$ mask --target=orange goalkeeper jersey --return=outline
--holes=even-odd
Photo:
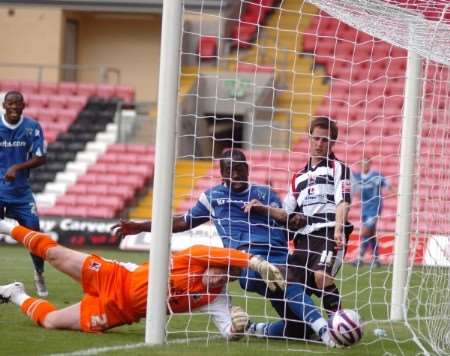
[[[203,274],[208,267],[222,267],[226,268],[230,266],[243,268],[248,267],[250,255],[244,252],[231,249],[205,246],[199,245],[195,245],[190,248],[183,250],[172,255],[169,285],[169,303],[171,311],[177,313],[182,312],[186,312],[211,302],[215,297],[222,290],[222,286],[215,289],[210,289],[202,283]],[[149,268],[148,264],[144,264],[131,274],[130,291],[129,295],[134,314],[138,319],[146,315],[147,284],[149,273]]]

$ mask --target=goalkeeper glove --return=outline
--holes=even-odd
[[[233,306],[231,309],[231,317],[232,325],[231,330],[232,334],[243,334],[246,330],[247,326],[249,322],[249,317],[248,315],[241,307],[237,306]],[[235,336],[237,335],[233,335],[233,337]]]
[[[268,287],[271,291],[275,291],[277,287],[281,288],[283,291],[285,288],[285,282],[284,278],[282,274],[278,268],[262,258],[261,256],[253,256],[250,260],[249,268],[259,273],[264,281],[265,281]]]

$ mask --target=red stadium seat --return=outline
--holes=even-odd
[[[125,103],[132,103],[134,100],[135,93],[133,88],[131,86],[123,85],[117,85],[115,89],[116,95],[118,97],[123,99]]]
[[[88,211],[89,210],[85,207],[77,206],[69,206],[64,210],[66,210],[65,213],[66,216],[79,217],[87,217]]]
[[[117,159],[117,163],[121,163],[136,164],[139,162],[139,158],[142,156],[132,153],[117,153],[116,155]]]
[[[52,95],[54,96],[49,96],[49,100],[48,107],[58,109],[63,109],[67,107],[67,97],[63,95]]]
[[[19,90],[25,95],[32,94],[37,94],[39,91],[39,83],[35,81],[22,81],[21,83],[20,81],[20,86]]]
[[[93,218],[106,219],[111,219],[115,217],[115,210],[110,208],[111,207],[103,206],[98,206],[94,207],[91,207],[87,209],[87,217]]]
[[[112,144],[108,146],[108,152],[121,153],[126,153],[127,151],[127,146],[129,145],[121,143],[116,143],[118,144]]]
[[[79,177],[76,184],[96,184],[97,182],[97,174],[91,173],[87,174],[86,174]]]
[[[46,216],[65,216],[66,212],[66,207],[62,206],[44,207],[42,207],[38,206],[37,208],[39,215]]]
[[[233,44],[240,47],[248,47],[251,43],[257,32],[257,25],[248,23],[235,23],[231,28],[231,37],[234,39]]]
[[[73,206],[77,205],[77,195],[65,194],[57,199],[56,204],[56,205],[67,206]]]
[[[77,83],[75,82],[59,82],[57,86],[57,90],[58,94],[62,95],[66,95],[73,96],[77,94]]]
[[[52,122],[57,120],[58,114],[58,110],[50,108],[40,108],[38,112],[38,115],[39,121],[52,121]]]
[[[130,175],[127,175],[120,177],[119,184],[120,184],[132,187],[135,189],[141,189],[143,188],[145,184],[145,180],[143,177]]]
[[[36,108],[26,107],[24,111],[24,115],[28,116],[32,118],[37,119],[39,113],[39,109]]]
[[[16,80],[2,80],[0,83],[1,91],[16,91],[20,90],[20,82]]]
[[[100,174],[96,175],[96,183],[103,184],[109,184],[114,185],[121,184],[121,181],[123,177],[118,177],[117,175],[111,174]]]
[[[58,91],[58,83],[46,82],[41,82],[39,88],[39,93],[45,95],[55,95]]]
[[[218,42],[217,37],[213,36],[203,36],[199,39],[198,46],[198,52],[200,59],[214,59],[217,55],[217,44]]]
[[[44,108],[48,106],[49,98],[47,95],[35,94],[28,94],[30,95],[26,95],[26,101],[28,106],[38,108]]]
[[[78,112],[81,111],[86,104],[87,102],[87,96],[83,95],[79,95],[77,96],[71,96],[67,97],[67,108],[77,110]]]
[[[98,205],[108,207],[114,210],[114,211],[118,211],[122,209],[124,206],[124,201],[121,197],[117,196],[103,196],[98,201]]]
[[[73,123],[73,122],[76,118],[78,114],[78,110],[74,109],[60,109],[58,110],[57,111],[57,120],[61,122],[64,122]]]
[[[107,152],[99,157],[97,161],[97,163],[112,164],[118,162],[117,154],[113,152]]]
[[[111,84],[98,84],[96,90],[96,95],[103,98],[110,98],[114,96],[115,96],[116,92],[115,90],[115,86]]]
[[[88,171],[88,173],[102,174],[107,173],[109,172],[108,168],[110,167],[109,165],[100,163],[94,163],[93,165],[89,166]]]
[[[128,186],[124,186],[118,185],[120,186],[107,186],[107,190],[109,195],[114,196],[119,196],[123,201],[127,202],[132,200],[134,196],[134,189]]]
[[[56,141],[57,138],[60,132],[51,130],[49,129],[45,130],[44,128],[44,136],[45,138],[47,143],[51,143],[55,141]]]
[[[145,177],[146,178],[148,178],[152,176],[153,174],[153,166],[147,165],[130,165],[127,167],[129,175],[130,174],[133,174]]]
[[[90,187],[90,185],[80,184],[76,184],[68,187],[66,191],[66,194],[74,195],[78,195],[85,194],[88,192],[88,187]]]
[[[273,73],[274,71],[274,66],[270,65],[260,65],[252,63],[246,63],[238,62],[237,70],[240,72],[244,72],[263,73]]]
[[[134,156],[135,159],[137,164],[146,165],[154,165],[155,158],[153,154],[149,155],[142,155]]]
[[[88,185],[86,190],[87,190],[86,194],[103,195],[107,195],[108,193],[108,187],[110,187],[106,184],[95,184],[93,185]]]
[[[97,89],[95,84],[89,83],[78,83],[77,86],[77,94],[89,97],[90,96],[96,95]]]
[[[95,207],[99,203],[97,197],[94,195],[89,195],[91,194],[87,195],[78,195],[76,198],[76,202],[77,206],[86,206]]]

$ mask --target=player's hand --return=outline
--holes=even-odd
[[[249,268],[259,273],[271,291],[275,291],[278,286],[284,291],[286,282],[282,274],[278,268],[272,264],[265,260],[260,256],[253,256],[250,260]]]
[[[291,213],[289,216],[288,225],[288,229],[292,231],[295,231],[306,226],[307,222],[307,220],[305,216],[301,213]]]
[[[145,226],[145,223],[140,222],[136,222],[124,220],[120,220],[120,222],[111,227],[112,234],[115,236],[119,237],[121,239],[125,237],[127,235],[132,235],[137,234],[141,232],[148,231]]]
[[[214,267],[211,266],[205,270],[202,277],[202,282],[205,287],[211,289],[224,287],[228,281],[228,276],[226,268]]]
[[[249,316],[241,307],[237,306],[233,306],[231,309],[231,317],[232,325],[231,330],[232,334],[243,334],[245,331],[249,322]],[[233,335],[233,337],[239,336],[237,335]]]
[[[344,249],[344,237],[343,233],[341,229],[335,229],[335,232],[334,237],[336,246],[335,247],[336,250],[341,250],[343,247]]]
[[[17,168],[16,170],[15,166],[11,166],[7,171],[5,174],[4,179],[7,181],[12,181],[16,178],[17,172]]]
[[[243,208],[245,213],[249,213],[254,212],[260,213],[264,206],[260,201],[256,199],[252,199],[251,201],[245,204]]]

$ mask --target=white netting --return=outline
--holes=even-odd
[[[195,204],[201,193],[221,181],[217,158],[224,147],[242,148],[248,156],[251,182],[270,186],[283,198],[287,193],[292,175],[304,166],[310,153],[309,139],[306,131],[310,118],[327,115],[337,121],[340,135],[333,151],[355,172],[361,171],[360,162],[363,156],[371,157],[373,167],[388,179],[393,189],[385,192],[383,210],[378,218],[377,233],[381,267],[376,269],[370,252],[362,258],[364,265],[352,266],[358,255],[362,216],[359,195],[355,195],[349,219],[357,226],[349,241],[345,262],[337,276],[337,284],[343,297],[344,306],[358,310],[364,320],[365,334],[358,348],[363,354],[376,349],[378,353],[409,354],[428,352],[440,354],[449,352],[449,276],[450,226],[447,218],[450,206],[449,192],[448,139],[450,124],[450,87],[449,76],[450,50],[450,11],[447,1],[311,0],[312,4],[296,0],[272,1],[268,0],[218,2],[202,1],[200,7],[184,9],[181,55],[177,160],[174,211],[181,214]],[[396,217],[396,210],[407,50],[414,50],[423,57],[419,121],[418,151],[415,164],[410,258],[407,299],[408,321],[390,322],[390,311],[393,249]],[[243,305],[253,320],[268,321],[277,320],[277,315],[261,297],[244,291],[235,283],[228,288],[236,304]],[[169,337],[209,337],[218,332],[189,313],[177,324],[177,316],[172,316],[168,325]],[[302,350],[321,353],[324,349],[299,342],[265,341],[268,348]],[[374,336],[375,328],[384,328],[384,336]],[[247,341],[250,346],[261,343],[250,337]]]

